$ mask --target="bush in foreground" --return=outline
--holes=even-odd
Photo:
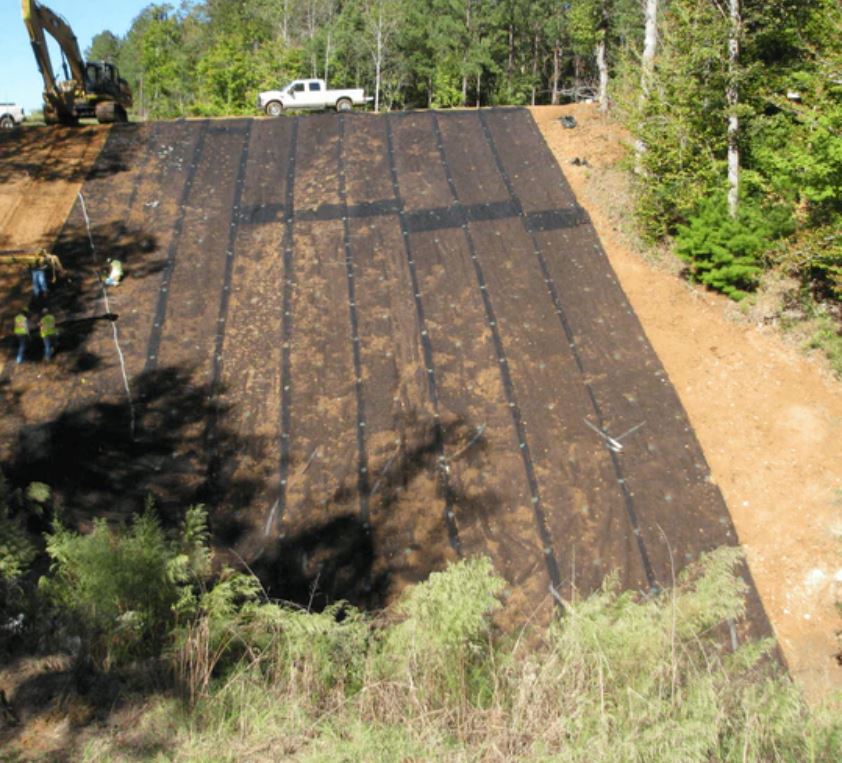
[[[46,550],[52,561],[50,575],[40,578],[39,588],[61,614],[68,631],[79,639],[83,658],[96,669],[108,669],[136,658],[157,656],[170,639],[179,617],[189,617],[194,613],[198,587],[206,581],[210,573],[210,553],[207,547],[206,513],[201,505],[188,509],[181,531],[170,535],[163,530],[150,502],[142,515],[136,516],[130,528],[120,531],[110,528],[104,519],[95,520],[91,533],[82,534],[69,530],[56,519],[53,532],[46,535]]]
[[[373,618],[342,603],[316,614],[262,600],[255,580],[228,570],[214,588],[198,597],[195,617],[173,628],[169,658],[183,690],[183,699],[162,699],[153,704],[133,730],[95,739],[85,752],[89,760],[142,758],[150,748],[173,760],[405,761],[409,760],[488,761],[709,761],[842,760],[842,726],[837,718],[810,711],[769,654],[771,642],[746,643],[735,651],[723,648],[720,624],[743,617],[746,590],[738,573],[739,551],[727,547],[703,557],[677,580],[673,589],[651,599],[620,591],[614,579],[585,601],[566,604],[564,616],[515,634],[501,635],[492,623],[504,586],[486,558],[460,562],[411,589],[390,609]]]

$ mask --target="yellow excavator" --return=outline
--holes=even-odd
[[[80,118],[95,117],[100,123],[127,122],[127,110],[132,106],[132,94],[127,82],[119,76],[117,68],[111,63],[92,61],[85,62],[80,52],[78,41],[67,21],[57,14],[34,0],[21,0],[22,14],[39,70],[44,81],[44,119],[49,124],[76,125]],[[58,80],[53,72],[45,34],[52,36],[61,48],[64,80]]]

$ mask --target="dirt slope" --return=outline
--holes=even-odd
[[[109,128],[96,126],[73,130],[65,128],[30,128],[5,132],[0,137],[0,252],[33,251],[43,247],[52,249],[63,224],[75,202],[77,193],[106,140]],[[11,332],[11,319],[29,299],[28,274],[23,266],[0,266],[0,293],[3,299],[2,325],[4,335]],[[0,352],[0,379],[4,378],[4,370],[10,359],[9,352]],[[6,386],[0,382],[0,402]]]
[[[631,255],[614,229],[613,173],[601,169],[619,154],[616,134],[578,106],[581,129],[563,132],[550,109],[533,111],[577,196],[575,201],[523,111],[338,119],[332,115],[274,121],[231,120],[134,125],[114,133],[95,166],[90,161],[104,130],[68,139],[91,174],[85,188],[97,252],[92,256],[80,208],[74,205],[58,241],[62,255],[76,266],[73,285],[57,291],[55,305],[69,325],[57,363],[2,370],[4,412],[0,425],[4,460],[18,477],[54,480],[68,502],[92,514],[131,511],[150,488],[173,513],[198,496],[222,507],[213,522],[217,540],[251,556],[276,594],[307,597],[316,580],[325,594],[376,603],[460,553],[489,552],[512,583],[511,604],[521,609],[546,596],[547,585],[591,587],[605,570],[620,564],[627,584],[642,587],[669,578],[669,550],[680,560],[736,537],[703,461],[711,462],[792,670],[817,692],[840,680],[832,658],[838,519],[839,393],[806,362],[768,335],[726,320],[722,303]],[[129,277],[111,296],[135,407],[135,438],[109,322],[103,321],[96,274],[103,257],[117,251],[128,261]],[[30,230],[10,210],[32,195],[10,149],[2,163],[19,190],[4,202],[8,241],[54,234],[61,214],[38,215]],[[35,163],[67,213],[80,176],[64,177],[46,153]],[[637,316],[629,310],[589,226],[577,218],[576,200],[586,206]],[[646,421],[613,456],[585,422],[600,423],[615,436]],[[25,281],[10,285],[11,305],[26,295]],[[676,390],[702,443],[703,455],[676,398]],[[588,159],[592,169],[570,166],[573,155]]]
[[[48,300],[63,327],[62,350],[54,363],[27,362],[3,375],[12,404],[0,419],[3,464],[16,482],[46,477],[82,521],[105,512],[128,514],[150,490],[173,520],[193,500],[214,505],[215,538],[253,562],[272,595],[304,601],[342,598],[373,607],[456,556],[488,553],[510,582],[509,611],[519,617],[555,592],[589,592],[615,567],[627,586],[647,590],[669,583],[674,557],[680,566],[706,549],[736,541],[733,528],[678,399],[620,290],[594,234],[527,111],[503,110],[340,117],[330,114],[276,121],[226,120],[131,125],[112,130],[84,185],[85,206],[76,203],[54,247],[74,274]],[[131,276],[109,297],[116,324],[107,320],[96,274],[114,252],[125,260]],[[608,432],[624,441],[612,451]],[[92,252],[84,212],[91,220]]]
[[[628,189],[624,176],[614,165],[623,155],[627,135],[600,117],[594,105],[538,108],[531,110],[580,201],[590,213],[615,272],[677,390],[688,413],[716,481],[724,495],[740,539],[746,550],[754,579],[794,676],[816,697],[842,687],[842,666],[834,656],[841,650],[837,634],[842,624],[835,604],[842,599],[842,386],[831,378],[821,358],[807,358],[768,327],[747,323],[727,300],[691,286],[663,267],[649,265],[634,251],[617,218],[628,211]],[[566,130],[557,120],[561,114],[574,114],[580,126]],[[577,157],[591,166],[571,164]]]

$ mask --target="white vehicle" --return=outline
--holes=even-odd
[[[285,109],[296,110],[304,109],[311,110],[334,108],[340,112],[351,111],[354,105],[363,105],[372,100],[372,97],[365,97],[363,89],[349,89],[337,90],[327,89],[325,81],[320,79],[294,80],[282,89],[262,92],[258,96],[258,109],[273,117],[279,117]]]
[[[23,122],[24,118],[24,109],[12,103],[0,103],[0,128],[5,129],[10,129]]]

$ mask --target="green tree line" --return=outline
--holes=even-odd
[[[593,48],[602,31],[602,8],[610,9],[611,61],[618,61],[621,50],[638,45],[642,23],[636,0],[569,0],[306,0],[207,0],[179,5],[151,4],[139,14],[124,38],[105,31],[94,38],[88,57],[114,59],[135,91],[138,111],[144,116],[159,117],[210,114],[252,113],[257,92],[299,77],[322,77],[335,86],[359,86],[377,94],[386,108],[427,107],[558,102],[562,88],[591,83],[595,77]]]

